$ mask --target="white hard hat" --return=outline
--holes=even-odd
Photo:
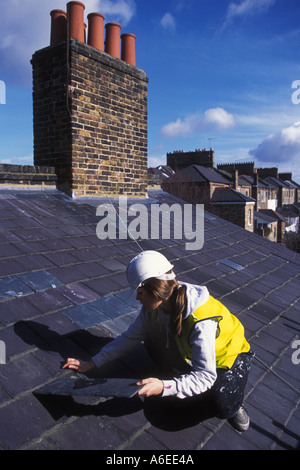
[[[134,257],[130,262],[127,268],[127,278],[130,285],[134,290],[141,286],[143,282],[151,278],[154,278],[164,280],[171,280],[175,278],[175,274],[173,273],[165,274],[169,271],[174,267],[167,259],[166,257],[157,251],[147,250]]]

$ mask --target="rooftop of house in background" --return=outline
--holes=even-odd
[[[148,185],[152,186],[155,185],[159,187],[164,180],[174,175],[175,174],[174,170],[170,167],[166,165],[159,165],[158,167],[154,168],[148,168],[147,173],[148,171]]]
[[[273,220],[282,221],[280,222],[284,222],[287,220],[277,211],[276,211],[269,209],[260,209],[258,213],[256,213],[260,216],[261,215],[269,217]]]
[[[289,187],[286,182],[282,181],[280,178],[276,178],[271,176],[269,176],[263,179],[267,182],[267,183],[272,185],[276,187],[288,188]]]
[[[0,364],[0,449],[76,449],[177,451],[201,449],[300,449],[299,367],[300,296],[299,292],[300,255],[206,212],[204,216],[205,244],[199,251],[186,251],[185,240],[167,238],[138,240],[139,246],[132,238],[99,240],[96,235],[97,222],[96,208],[99,204],[108,203],[118,207],[117,199],[94,198],[74,200],[54,189],[44,191],[14,189],[0,191],[0,339],[6,346],[6,364]],[[178,279],[207,286],[211,294],[221,300],[244,324],[247,338],[256,354],[247,386],[245,403],[251,418],[250,429],[242,435],[234,431],[227,422],[214,417],[206,418],[197,414],[194,408],[171,414],[165,399],[113,398],[109,399],[58,397],[39,398],[34,395],[35,390],[61,376],[71,375],[70,371],[60,369],[61,363],[69,356],[87,359],[130,324],[138,313],[139,307],[128,289],[125,272],[127,263],[141,249],[158,249],[173,262]],[[139,378],[145,352],[143,346],[98,372],[102,375]],[[147,199],[128,199],[128,204],[138,202],[149,208],[151,203],[184,204],[180,200],[160,190],[152,190]]]
[[[249,202],[254,203],[255,201],[254,199],[236,190],[228,188],[219,188],[215,189],[213,194],[210,200],[211,203],[219,202],[238,203],[245,203]]]
[[[240,182],[245,182],[249,184],[251,186],[255,184],[255,179],[253,175],[240,175],[239,178],[239,180],[243,180]],[[258,187],[266,189],[268,189],[268,185],[263,181],[260,179],[258,179]]]
[[[200,165],[193,164],[181,170],[178,170],[174,175],[170,177],[169,181],[181,181],[195,183],[204,183],[208,182],[224,184],[225,185],[229,185],[230,181],[212,168],[205,167]]]
[[[279,211],[281,215],[286,218],[292,218],[299,217],[300,213],[300,207],[299,203],[297,204],[287,204],[282,207],[278,208],[278,213]]]
[[[293,189],[299,190],[300,189],[300,185],[294,182],[295,181],[290,181],[286,180],[284,181],[287,185],[287,186]]]

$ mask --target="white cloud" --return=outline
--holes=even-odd
[[[260,14],[266,12],[269,8],[275,4],[276,0],[243,0],[239,3],[231,2],[228,7],[227,14],[225,20],[223,24],[223,28],[227,26],[233,22],[237,18],[243,18]]]
[[[166,30],[173,32],[175,32],[176,28],[176,21],[172,14],[170,13],[165,13],[160,22],[161,26]]]
[[[216,127],[220,129],[226,129],[235,125],[235,121],[233,115],[229,113],[222,108],[213,108],[208,110],[204,113],[204,117],[199,113],[192,114],[188,116],[183,120],[179,118],[174,122],[169,123],[164,126],[161,130],[161,135],[169,138],[179,136],[186,137],[202,129],[210,127]]]
[[[199,128],[200,128],[202,120],[198,113],[188,116],[183,120],[179,118],[174,122],[169,123],[164,126],[161,130],[162,136],[166,137],[170,137],[181,136],[185,137],[192,134],[194,132]]]
[[[204,124],[207,125],[211,124],[224,129],[232,127],[235,125],[235,121],[233,115],[229,113],[225,110],[223,108],[217,107],[219,108],[214,108],[210,109],[205,112],[204,120]]]
[[[97,10],[103,14],[114,18],[115,20],[120,22],[122,26],[126,26],[130,21],[135,14],[136,8],[135,0],[98,0],[100,1],[95,1]],[[87,8],[87,1],[86,3],[85,3]]]
[[[262,141],[256,149],[250,151],[249,154],[254,157],[260,162],[286,163],[287,161],[291,163],[294,162],[299,162],[300,152],[300,122],[295,122],[292,126],[285,128],[280,132],[276,134],[272,134]]]
[[[148,167],[151,168],[155,168],[160,165],[166,165],[166,155],[165,153],[158,157],[153,156],[149,156],[148,161]]]
[[[25,165],[33,165],[33,155],[27,155],[29,156],[15,157],[2,158],[0,163],[3,164]]]

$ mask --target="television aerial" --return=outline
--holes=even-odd
[[[212,140],[216,140],[218,138],[212,138],[206,137],[206,139],[209,143],[209,147],[211,148],[211,142]]]

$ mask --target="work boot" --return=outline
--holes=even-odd
[[[248,430],[250,422],[250,419],[248,414],[244,406],[242,405],[238,410],[234,416],[232,418],[228,419],[228,421],[234,429],[235,429],[240,432],[243,432]]]

